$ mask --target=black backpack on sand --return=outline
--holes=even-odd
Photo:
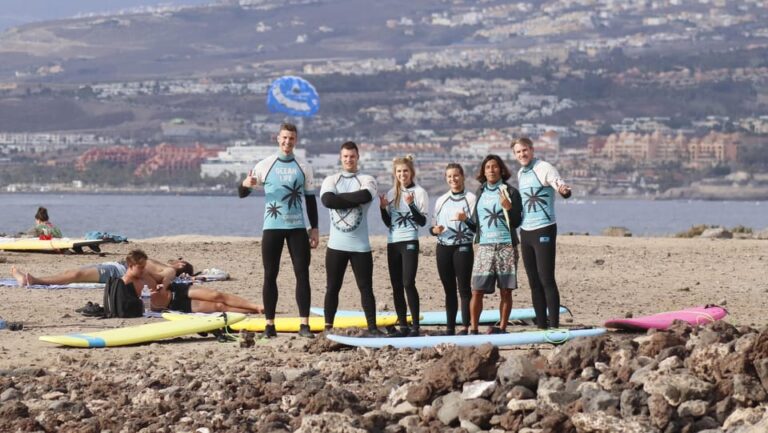
[[[127,286],[121,278],[114,278],[110,277],[105,286],[103,304],[105,318],[133,318],[143,316],[144,310],[144,305],[133,289]]]

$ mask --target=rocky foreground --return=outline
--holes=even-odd
[[[444,347],[417,351],[350,349],[320,337],[303,346],[304,360],[280,357],[282,349],[256,344],[256,348],[241,348],[234,344],[228,357],[201,350],[197,359],[168,359],[136,353],[129,359],[118,359],[94,364],[87,356],[77,359],[61,354],[51,368],[18,368],[0,371],[0,432],[221,432],[435,432],[439,431],[594,432],[694,432],[765,433],[768,429],[768,327],[761,330],[719,322],[695,329],[679,322],[669,331],[641,335],[617,334],[574,340],[544,354],[538,350],[505,352],[505,358],[491,345],[469,348]],[[254,349],[270,354],[253,356]]]

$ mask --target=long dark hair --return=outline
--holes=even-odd
[[[511,174],[505,163],[503,161],[498,155],[494,154],[488,154],[483,160],[480,165],[478,175],[477,173],[476,179],[482,184],[487,182],[484,170],[486,163],[492,160],[496,161],[499,166],[501,170],[501,177],[502,181],[506,182],[511,176]]]
[[[39,207],[35,216],[35,220],[36,219],[42,222],[48,222],[49,220],[48,212],[46,208],[44,207]]]

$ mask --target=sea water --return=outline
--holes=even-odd
[[[88,231],[100,231],[118,234],[134,239],[185,234],[195,234],[217,236],[260,236],[264,217],[264,196],[252,196],[242,199],[232,196],[115,195],[111,194],[0,194],[0,233],[11,235],[34,226],[34,216],[38,206],[47,206],[52,222],[61,228],[66,237],[81,237]],[[627,227],[635,236],[667,236],[684,231],[697,224],[720,225],[729,228],[740,225],[759,230],[768,228],[768,201],[724,201],[670,200],[660,201],[628,199],[580,198],[557,201],[556,208],[558,231],[562,234],[567,232],[598,234],[605,228],[611,226]],[[371,235],[385,235],[387,230],[381,219],[377,200],[368,211]],[[329,233],[328,211],[318,202],[321,235]],[[429,234],[424,227],[422,235]]]

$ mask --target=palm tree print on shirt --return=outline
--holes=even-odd
[[[413,218],[410,212],[403,213],[395,211],[396,216],[395,221],[396,225],[397,223],[397,227],[409,227],[416,228],[414,223]]]
[[[283,201],[288,200],[288,210],[292,209],[294,206],[298,207],[302,196],[301,188],[303,186],[299,184],[298,180],[295,180],[293,186],[283,185],[289,192],[280,199]]]
[[[549,193],[545,191],[545,187],[540,187],[534,192],[533,188],[531,188],[529,193],[524,193],[525,197],[525,204],[528,213],[535,212],[541,210],[547,219],[547,220],[551,220],[551,218],[547,211],[546,212],[547,203],[546,199],[550,197]]]
[[[458,230],[448,227],[448,233],[447,237],[449,241],[453,244],[461,244],[465,243],[471,239],[471,235],[468,229],[462,225],[461,225]]]
[[[502,226],[506,228],[506,224],[503,212],[503,208],[497,209],[495,203],[492,209],[484,208],[484,211],[488,214],[483,218],[487,220],[487,224],[489,228],[494,227],[494,228],[498,227],[499,222],[501,222]]]
[[[283,206],[279,206],[276,202],[271,202],[268,206],[266,210],[267,216],[276,219],[283,214],[279,211],[282,207]]]

